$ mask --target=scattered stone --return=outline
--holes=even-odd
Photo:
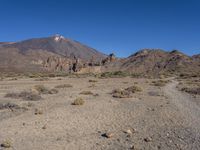
[[[151,142],[152,140],[152,138],[148,137],[144,138],[144,141],[147,142]]]
[[[112,133],[105,133],[103,134],[102,135],[102,136],[107,138],[111,138],[115,135]]]
[[[41,128],[45,130],[46,128],[47,130],[47,125],[45,125]]]
[[[129,128],[128,130],[124,131],[124,133],[128,134],[132,134],[132,132]]]
[[[97,93],[92,95],[96,97],[100,95]]]

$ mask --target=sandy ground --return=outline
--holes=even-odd
[[[181,92],[176,89],[178,83],[175,81],[170,82],[164,87],[156,87],[151,85],[149,79],[119,78],[101,79],[97,79],[90,77],[85,78],[62,78],[59,80],[56,78],[52,78],[48,81],[35,81],[35,79],[24,78],[12,81],[5,79],[0,82],[0,103],[4,103],[11,102],[27,109],[18,109],[14,110],[8,109],[0,109],[0,142],[10,141],[11,145],[10,149],[17,150],[126,150],[130,149],[155,150],[159,149],[166,150],[178,149],[179,150],[196,150],[200,149],[200,106],[197,104],[200,100]],[[59,93],[52,95],[42,95],[43,99],[39,101],[27,101],[19,99],[4,98],[5,94],[11,92],[19,92],[30,89],[34,86],[39,84],[45,85],[46,87],[53,88],[57,85],[64,84],[72,84],[72,88],[59,89]],[[144,90],[133,95],[133,98],[113,98],[111,94],[112,90],[118,88],[125,88],[136,84]],[[85,100],[85,104],[81,106],[70,105],[77,97],[81,97]],[[90,91],[99,96],[89,95],[79,95],[83,91]],[[112,133],[113,137],[109,138],[102,136],[105,133]],[[41,110],[43,114],[35,115],[35,109]],[[90,84],[89,79],[97,80],[98,82]],[[131,134],[126,132],[131,130]]]

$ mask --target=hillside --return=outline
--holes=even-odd
[[[105,66],[104,68],[110,69],[114,71],[118,71],[118,70],[130,72],[135,73],[148,73],[152,74],[169,73],[175,73],[192,72],[196,73],[200,72],[200,66],[199,59],[198,55],[197,55],[193,57],[188,56],[176,50],[169,52],[159,49],[144,49],[135,53],[127,58],[116,61],[106,65]]]

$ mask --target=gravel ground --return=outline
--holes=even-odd
[[[186,150],[196,150],[200,149],[200,107],[194,102],[199,100],[195,99],[189,95],[181,92],[176,89],[177,81],[169,82],[165,87],[157,87],[150,84],[152,80],[148,79],[120,78],[99,79],[88,77],[86,78],[60,78],[62,79],[52,78],[47,81],[36,81],[33,79],[24,78],[13,81],[6,79],[0,82],[0,104],[8,103],[14,103],[20,107],[0,109],[0,142],[4,144],[6,140],[11,146],[7,149],[19,150],[73,150],[127,150],[131,149],[144,150],[154,150],[158,149],[167,150],[177,149]],[[70,84],[74,86],[70,88],[58,89],[60,91],[56,94],[43,94],[41,100],[37,101],[27,101],[20,99],[5,98],[5,93],[18,92],[31,89],[37,84],[42,84],[50,89],[62,84]],[[142,88],[142,92],[134,93],[132,98],[113,98],[110,93],[115,89],[120,88],[125,88],[136,85]],[[70,104],[78,97],[82,97],[85,101],[84,105],[78,106]],[[91,91],[94,95],[83,95],[79,93],[83,91]],[[90,80],[97,80],[97,82],[87,82]],[[36,110],[42,112],[36,114]]]

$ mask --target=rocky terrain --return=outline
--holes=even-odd
[[[132,150],[153,150],[157,149],[168,150],[176,149],[187,150],[198,150],[200,147],[200,121],[199,117],[200,113],[200,100],[197,93],[188,93],[180,90],[177,86],[182,82],[187,83],[183,76],[179,78],[153,79],[125,77],[115,78],[107,77],[77,76],[46,78],[30,78],[22,76],[14,78],[2,78],[0,82],[0,139],[1,149],[25,150],[29,149],[46,150],[64,149],[77,150]],[[199,77],[192,77],[195,82],[199,84]]]

